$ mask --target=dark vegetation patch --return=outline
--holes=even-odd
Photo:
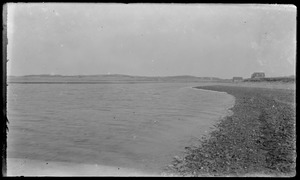
[[[295,82],[295,78],[293,77],[270,77],[268,78],[253,78],[245,79],[244,82]]]

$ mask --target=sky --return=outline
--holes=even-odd
[[[232,78],[233,76],[250,77],[253,72],[265,72],[267,77],[294,75],[296,63],[296,7],[292,5],[270,5],[206,4],[129,4],[81,3],[8,3],[8,52],[7,75],[55,74],[68,75],[121,74],[144,76],[167,76],[180,75],[205,76],[225,78]]]

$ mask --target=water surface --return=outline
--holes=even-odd
[[[160,172],[163,167],[171,162],[173,156],[181,154],[185,146],[196,142],[197,138],[206,133],[217,120],[227,112],[226,108],[233,104],[233,97],[224,93],[205,91],[191,88],[202,83],[144,83],[124,84],[8,84],[8,117],[9,121],[8,144],[7,154],[9,158],[15,158],[88,164],[97,164],[137,169],[149,172]]]

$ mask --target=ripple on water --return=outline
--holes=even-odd
[[[190,88],[199,85],[199,83],[159,83],[155,84],[146,83],[142,84],[73,84],[69,85],[57,84],[39,84],[39,86],[28,84],[12,84],[7,91],[13,90],[13,96],[8,98],[10,100],[8,109],[10,122],[9,126],[10,130],[9,135],[8,152],[9,156],[42,160],[51,159],[58,161],[81,163],[94,163],[107,165],[120,166],[157,171],[171,160],[172,156],[182,152],[185,146],[192,142],[193,137],[198,137],[202,135],[218,120],[221,115],[227,112],[226,108],[232,101],[232,97],[224,93],[218,93]]]

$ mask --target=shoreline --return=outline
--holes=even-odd
[[[99,164],[82,164],[65,162],[51,161],[45,161],[28,159],[12,158],[7,158],[7,172],[6,176],[11,177],[18,177],[22,176],[29,177],[37,177],[52,176],[56,177],[75,176],[101,176],[116,177],[121,176],[125,177],[148,176],[159,176],[159,175],[148,173],[133,169],[121,167],[108,166]]]
[[[186,148],[184,157],[175,157],[171,165],[166,168],[168,173],[181,176],[261,176],[274,177],[272,176],[288,177],[295,176],[296,172],[295,167],[296,156],[295,133],[295,90],[291,89],[268,87],[255,87],[255,85],[248,86],[237,84],[223,85],[215,85],[195,87],[196,89],[217,91],[227,93],[235,97],[235,105],[228,109],[232,114],[222,118],[211,133],[200,140],[201,145],[197,147],[193,146]]]
[[[171,173],[167,171],[157,174],[152,174],[132,169],[95,164],[81,164],[62,162],[50,162],[26,159],[8,158],[8,167],[10,167],[10,172],[7,171],[7,176],[183,176],[258,176],[262,177],[285,176],[295,176],[295,153],[288,150],[295,148],[295,136],[295,106],[295,91],[287,88],[259,87],[252,86],[247,87],[243,84],[233,84],[209,84],[199,87],[190,87],[196,90],[199,90],[223,93],[233,96],[235,100],[234,104],[226,108],[228,113],[220,118],[213,127],[211,133],[207,134],[200,140],[200,144],[204,144],[202,148],[196,147],[186,147],[186,156],[182,158],[176,157],[173,163]],[[280,118],[289,120],[285,122],[280,121]],[[28,166],[23,166],[26,160]],[[268,147],[273,147],[273,149],[268,149]],[[277,147],[278,142],[281,146]],[[20,169],[15,167],[24,167]]]

